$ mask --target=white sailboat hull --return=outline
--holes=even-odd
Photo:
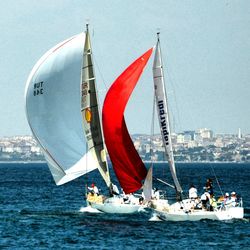
[[[230,207],[226,205],[221,207],[222,208],[215,206],[214,211],[208,211],[204,208],[197,209],[197,204],[193,203],[196,202],[188,199],[172,204],[173,205],[168,204],[167,200],[161,200],[151,200],[151,207],[156,213],[160,219],[171,221],[195,221],[204,219],[219,220],[241,219],[244,215],[244,212],[241,201],[238,207]],[[167,157],[170,168],[171,173],[176,191],[176,195],[180,197],[182,189],[178,180],[176,172],[171,137],[171,131],[169,115],[168,103],[167,98],[167,94],[165,86],[163,68],[160,45],[159,32],[156,48],[153,69],[156,105],[158,112],[159,123],[161,131],[162,141],[165,148],[165,152]]]
[[[159,218],[163,220],[170,221],[196,221],[205,219],[214,220],[225,220],[238,219],[242,219],[243,217],[243,208],[234,208],[227,211],[193,211],[195,212],[185,213],[184,211],[168,212],[154,210]]]
[[[91,206],[96,209],[100,211],[105,213],[120,214],[131,214],[139,212],[139,211],[144,208],[140,205],[126,204],[110,204],[106,203],[100,204],[96,203],[92,203]]]
[[[118,197],[112,197],[110,198],[106,198],[103,202],[97,201],[98,202],[88,200],[89,205],[93,208],[105,213],[120,214],[131,214],[136,213],[142,210],[143,210],[144,206],[136,203],[124,203],[122,198]]]
[[[170,221],[196,221],[205,219],[214,220],[221,220],[242,219],[244,216],[244,211],[243,207],[224,207],[224,208],[213,211],[208,211],[201,209],[188,209],[185,205],[191,200],[185,200],[181,202],[183,203],[177,202],[164,209],[154,209],[155,212],[158,217],[163,220]]]

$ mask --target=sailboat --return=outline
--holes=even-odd
[[[183,221],[187,220],[194,221],[204,219],[220,220],[239,219],[244,217],[244,211],[242,205],[242,201],[238,202],[237,206],[228,206],[221,203],[220,206],[216,206],[212,211],[207,211],[207,209],[202,209],[194,207],[193,200],[191,199],[183,199],[183,191],[179,182],[176,171],[171,138],[171,133],[167,95],[165,87],[163,68],[161,52],[160,43],[159,33],[157,33],[157,43],[155,51],[154,61],[153,66],[153,77],[155,93],[155,101],[161,133],[162,140],[164,147],[170,170],[174,183],[174,187],[176,191],[176,202],[170,205],[167,200],[162,199],[158,200],[152,200],[151,206],[156,214],[160,219],[172,221]]]
[[[33,68],[27,80],[25,91],[25,103],[27,120],[34,137],[42,150],[56,185],[61,185],[71,181],[94,170],[98,169],[112,197],[99,196],[97,200],[88,196],[87,201],[91,206],[104,212],[121,213],[132,213],[140,210],[139,202],[123,204],[123,198],[113,195],[113,185],[111,181],[107,162],[106,149],[104,141],[96,86],[88,24],[86,25],[86,32],[72,37],[58,44],[43,55]],[[147,171],[133,146],[127,130],[123,115],[126,103],[152,52],[152,48],[134,62],[131,67],[120,76],[107,95],[104,107],[104,131],[106,135],[107,145],[116,174],[126,194],[134,192],[142,187],[141,181],[145,178]],[[133,80],[129,85],[126,95],[122,94],[123,106],[119,106],[119,118],[117,113],[117,123],[113,123],[112,118],[115,111],[109,101],[116,95],[116,86],[123,85],[131,75],[131,69],[133,73]],[[116,148],[115,140],[125,141],[126,145]],[[121,131],[112,136],[112,129]]]
[[[130,96],[138,81],[142,72],[150,57],[153,49],[151,48],[131,64],[113,83],[107,93],[105,98],[102,113],[102,120],[105,142],[114,171],[122,188],[125,195],[121,196],[117,195],[102,201],[89,200],[89,203],[95,208],[103,212],[110,213],[133,213],[138,211],[145,206],[142,203],[142,197],[136,198],[133,193],[143,188],[142,182],[147,176],[147,170],[134,146],[133,142],[129,134],[124,117],[125,108]],[[131,199],[127,204],[124,198],[127,194]]]

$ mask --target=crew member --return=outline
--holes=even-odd
[[[97,186],[96,187],[95,183],[92,183],[90,188],[89,186],[88,188],[93,195],[95,195],[93,194],[99,195],[99,190]]]

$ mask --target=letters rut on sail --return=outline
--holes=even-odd
[[[34,82],[34,86],[33,95],[35,96],[43,94],[43,81],[35,83]]]

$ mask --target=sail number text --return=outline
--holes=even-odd
[[[33,94],[34,96],[41,95],[44,93],[43,90],[44,85],[43,87],[43,81],[35,83],[34,84]]]

